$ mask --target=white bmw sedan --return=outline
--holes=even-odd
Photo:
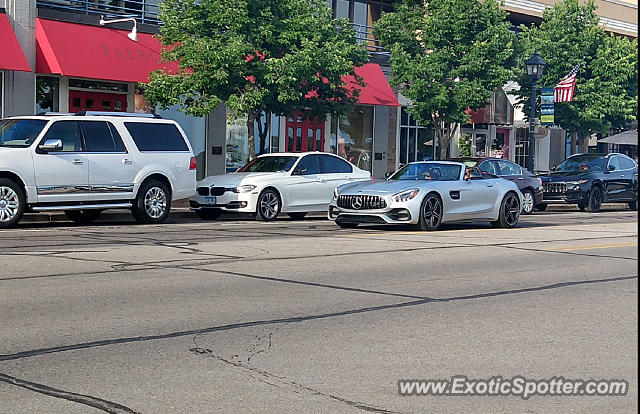
[[[198,182],[196,194],[190,201],[190,207],[200,218],[210,220],[218,218],[222,212],[256,213],[257,220],[274,221],[280,213],[285,213],[296,220],[303,217],[309,212],[327,212],[335,188],[341,185],[358,181],[370,180],[370,173],[357,167],[334,154],[315,152],[306,153],[280,153],[264,155],[256,158],[234,173],[212,176]]]

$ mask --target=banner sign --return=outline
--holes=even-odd
[[[554,125],[554,87],[542,87],[541,104],[541,112],[540,121],[542,125]]]

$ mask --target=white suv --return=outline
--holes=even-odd
[[[104,209],[129,208],[137,221],[144,223],[161,223],[168,216],[172,200],[188,198],[195,194],[196,180],[196,163],[190,144],[181,128],[176,122],[145,114],[103,113],[84,112],[74,115],[52,115],[16,117],[0,120],[0,229],[17,224],[24,212],[39,212],[63,210],[72,221],[84,223],[94,220]]]

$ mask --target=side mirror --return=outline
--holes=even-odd
[[[388,172],[385,173],[385,178],[387,179],[393,175],[395,173],[392,171]]]
[[[609,164],[607,168],[608,171],[614,171],[616,169],[614,165]]]
[[[38,146],[38,149],[44,153],[60,151],[62,151],[63,147],[63,144],[61,139],[48,139],[44,142],[45,143]]]
[[[304,175],[307,171],[307,169],[305,168],[296,168],[292,173],[292,175]]]
[[[550,169],[551,171],[555,171],[557,167],[557,165],[552,165]]]

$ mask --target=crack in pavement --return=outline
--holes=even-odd
[[[39,393],[56,398],[67,400],[73,402],[82,404],[93,407],[111,414],[140,414],[140,413],[120,404],[92,396],[65,391],[29,381],[21,379],[0,373],[0,381],[4,382],[8,384],[20,387]]]

